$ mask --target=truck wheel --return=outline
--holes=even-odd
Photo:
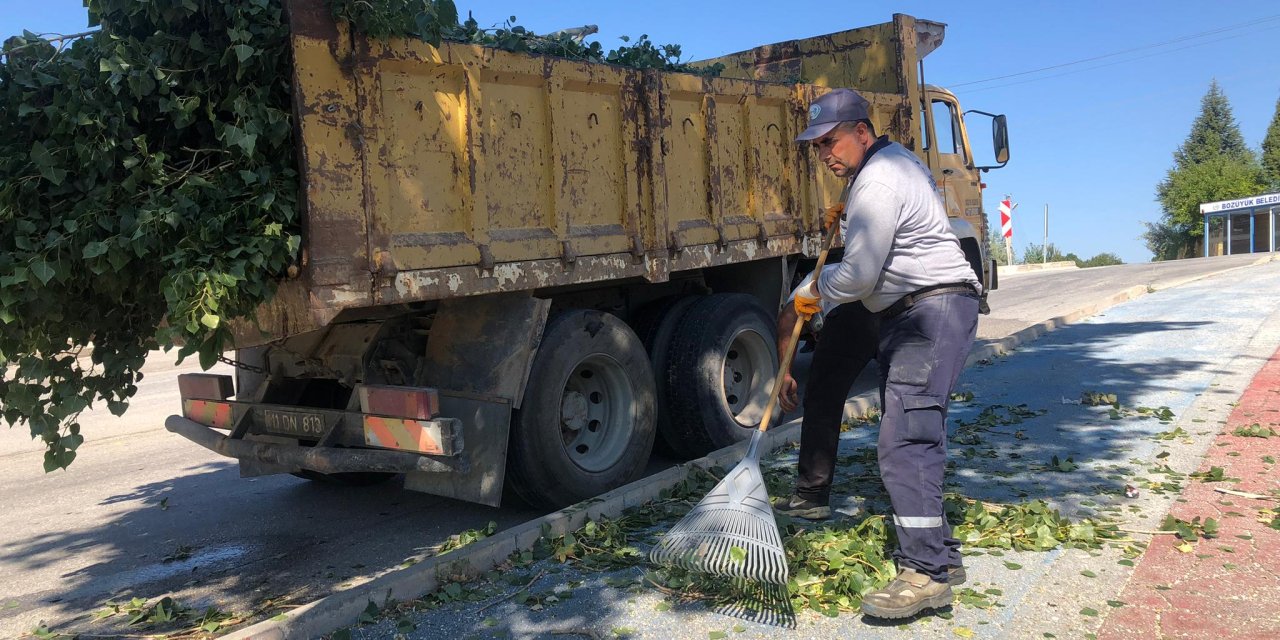
[[[671,428],[665,389],[662,379],[666,370],[671,340],[675,333],[678,324],[687,309],[701,298],[693,295],[664,297],[643,307],[632,317],[632,325],[649,355],[651,368],[658,383],[656,387],[656,416],[657,432],[661,434]],[[665,456],[677,455],[667,442],[666,438],[660,435],[655,438],[654,451]]]
[[[668,352],[667,369],[663,377],[670,421],[661,434],[671,448],[684,458],[699,457],[749,437],[763,416],[779,365],[776,349],[776,327],[773,320],[752,296],[741,294],[715,294],[702,299],[688,309],[678,323]]]
[[[651,452],[655,433],[655,386],[647,354],[635,333],[617,317],[596,310],[570,310],[549,320],[530,372],[521,407],[514,415],[509,442],[507,478],[509,486],[525,501],[536,507],[557,508],[581,501],[635,480],[642,474]]]

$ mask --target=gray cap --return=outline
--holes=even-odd
[[[808,128],[797,137],[795,141],[810,141],[821,137],[832,130],[841,122],[852,122],[865,119],[869,120],[869,102],[855,91],[841,88],[832,91],[820,97],[810,105],[809,113]]]

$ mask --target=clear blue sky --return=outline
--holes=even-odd
[[[619,44],[618,36],[647,34],[658,43],[681,43],[688,59],[706,58],[783,40],[817,35],[890,20],[894,10],[949,24],[943,46],[926,60],[927,81],[955,90],[964,108],[1006,113],[1010,121],[1012,160],[1006,168],[988,173],[985,208],[992,217],[1004,192],[1021,205],[1015,214],[1015,248],[1041,242],[1043,205],[1050,204],[1050,242],[1085,257],[1104,251],[1115,252],[1127,262],[1143,262],[1151,258],[1140,237],[1143,221],[1156,221],[1160,212],[1152,194],[1172,162],[1172,152],[1185,138],[1211,79],[1216,78],[1225,90],[1248,145],[1258,148],[1274,113],[1280,87],[1280,4],[1262,0],[1207,3],[1198,1],[1041,3],[1035,2],[915,2],[800,5],[744,0],[610,2],[573,0],[539,3],[505,0],[457,1],[463,16],[469,9],[486,27],[514,14],[525,27],[541,32],[586,24],[599,24],[598,38],[608,49]],[[26,28],[38,32],[76,32],[87,24],[81,0],[0,0],[0,38]],[[995,82],[958,85],[1174,40],[1173,44]],[[1264,19],[1271,20],[1191,40],[1184,37]],[[983,130],[970,133],[975,145],[988,139]]]

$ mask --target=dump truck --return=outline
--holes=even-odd
[[[964,113],[952,93],[924,83],[922,60],[942,42],[945,25],[898,14],[888,23],[761,47],[707,61],[725,66],[719,77],[628,68],[451,42],[367,38],[334,21],[321,0],[289,0],[295,117],[304,199],[301,255],[271,301],[235,325],[236,375],[181,375],[181,414],[168,417],[166,428],[238,462],[242,476],[289,473],[317,480],[363,485],[403,474],[406,489],[496,506],[506,490],[535,505],[554,508],[588,498],[639,478],[655,447],[676,458],[693,458],[742,440],[760,421],[778,365],[774,319],[786,294],[819,250],[821,211],[838,200],[842,185],[795,136],[805,128],[809,102],[834,87],[854,87],[871,101],[875,128],[917,153],[931,170],[976,272],[990,288],[995,273],[986,256],[980,173],[970,149]],[[1005,117],[990,115],[995,158],[1008,161]]]

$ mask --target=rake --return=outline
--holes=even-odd
[[[787,371],[789,371],[804,322],[797,319],[760,425],[753,434],[745,457],[687,514],[674,526],[650,552],[650,562],[713,575],[783,585],[788,582],[789,572],[784,550],[760,466],[762,440],[773,416]],[[818,257],[814,273],[821,273],[838,226],[833,224],[828,230]],[[838,206],[843,210],[850,188],[846,186]]]

